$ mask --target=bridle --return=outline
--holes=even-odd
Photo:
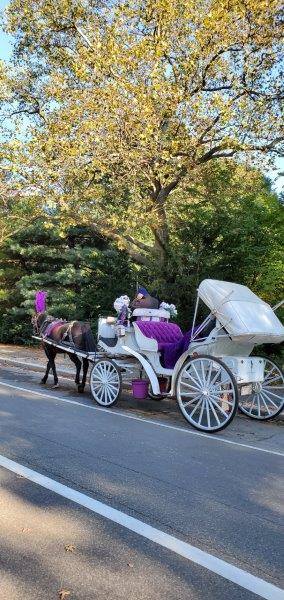
[[[33,332],[39,336],[40,330],[38,323],[38,315],[33,315],[31,319],[31,321],[33,328]]]
[[[34,333],[37,335],[41,335],[44,331],[48,324],[54,321],[54,317],[46,315],[43,319],[41,323],[42,324],[39,324],[39,320],[40,316],[44,316],[44,313],[38,313],[33,316],[31,320],[33,327]]]

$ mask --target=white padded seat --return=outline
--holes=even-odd
[[[170,317],[170,316],[169,312],[163,309],[159,309],[137,308],[133,310],[132,316],[134,317],[138,320],[153,321],[168,321]]]

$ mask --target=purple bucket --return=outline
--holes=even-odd
[[[143,400],[147,398],[148,394],[149,381],[144,379],[135,379],[137,380],[132,380],[132,390],[133,396],[135,399],[139,399]]]

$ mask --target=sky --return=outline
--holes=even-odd
[[[279,193],[284,189],[284,176],[278,178],[277,173],[281,171],[284,173],[284,158],[280,157],[275,159],[275,163],[276,171],[267,171],[263,174],[271,178],[274,182],[273,186],[275,190]],[[13,44],[13,40],[11,36],[9,36],[2,30],[0,25],[0,59],[7,61],[11,56]],[[0,0],[0,14],[9,2],[6,0]]]

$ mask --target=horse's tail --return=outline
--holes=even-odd
[[[95,352],[97,348],[97,346],[96,341],[89,325],[86,325],[83,332],[83,339],[84,349],[88,352]]]

